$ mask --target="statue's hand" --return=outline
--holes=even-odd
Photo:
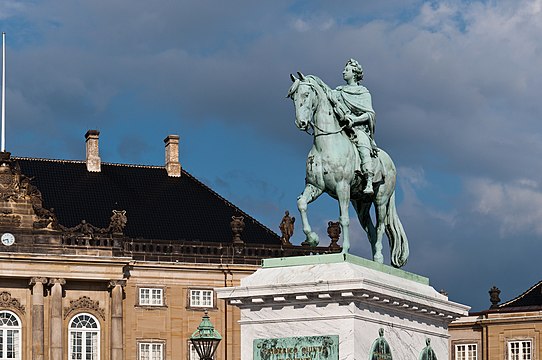
[[[354,116],[351,114],[347,114],[344,116],[345,124],[346,128],[352,128],[353,125],[355,120]]]

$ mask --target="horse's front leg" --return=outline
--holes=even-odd
[[[342,253],[346,254],[349,250],[350,246],[349,233],[349,215],[350,193],[350,185],[346,181],[342,181],[337,184],[336,191],[337,196],[339,203],[339,223],[340,223],[343,236],[343,248]]]
[[[303,231],[306,236],[306,240],[302,244],[313,246],[317,246],[319,242],[318,236],[311,228],[308,220],[307,211],[308,204],[318,198],[323,192],[323,190],[311,184],[307,184],[303,192],[297,199],[297,205],[300,212],[303,227]]]

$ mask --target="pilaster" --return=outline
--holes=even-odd
[[[51,298],[51,307],[50,311],[51,315],[50,326],[50,360],[63,360],[63,345],[62,326],[63,322],[62,315],[62,294],[63,290],[62,287],[67,282],[62,278],[50,278],[48,284],[52,286],[50,290]]]
[[[44,360],[44,284],[47,284],[48,279],[44,277],[32,277],[29,283],[32,287],[32,360]]]
[[[112,280],[108,283],[111,290],[111,360],[123,360],[123,289],[126,283],[126,280]]]

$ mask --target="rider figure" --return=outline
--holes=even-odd
[[[360,64],[354,59],[350,59],[346,64],[343,73],[343,78],[347,84],[336,88],[331,94],[330,99],[333,105],[335,113],[341,123],[345,123],[345,128],[349,130],[351,140],[358,150],[361,160],[361,171],[366,180],[366,185],[363,191],[366,195],[375,193],[372,186],[374,171],[372,157],[375,157],[378,150],[374,141],[375,112],[372,107],[371,96],[367,88],[358,84],[363,78],[363,70]]]

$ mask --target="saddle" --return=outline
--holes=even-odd
[[[381,158],[377,156],[375,157],[372,156],[371,159],[373,166],[373,172],[374,170],[373,179],[373,184],[377,183],[384,182],[387,174],[386,175],[386,170],[382,163]],[[364,176],[364,175],[361,169],[361,159],[357,166],[355,171],[356,175],[362,178],[363,180]]]

